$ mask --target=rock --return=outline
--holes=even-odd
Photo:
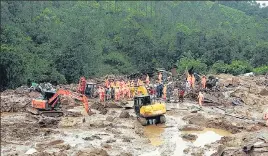
[[[204,116],[203,115],[198,113],[198,114],[189,115],[182,118],[182,119],[187,121],[190,123],[188,124],[193,124],[201,126],[205,126],[206,125],[206,121]]]
[[[196,125],[190,124],[186,125],[185,125],[179,128],[180,131],[201,131],[205,129],[201,127]]]
[[[106,109],[104,105],[99,102],[94,102],[91,106],[92,109],[95,109],[101,112],[99,113],[104,115],[107,114],[108,110]]]
[[[122,142],[130,142],[132,141],[128,138],[124,138],[123,137]]]
[[[115,102],[107,102],[106,105],[106,107],[111,108],[122,108],[122,106],[119,106],[121,105]]]
[[[192,141],[196,140],[198,136],[197,135],[189,134],[183,134],[180,136],[184,139]]]
[[[38,122],[36,123],[38,123],[40,127],[44,128],[45,127],[46,128],[57,127],[58,123],[59,123],[60,119],[51,117],[42,117],[44,118],[40,118]]]
[[[114,121],[115,117],[109,116],[107,116],[106,120],[112,122]]]
[[[106,109],[104,109],[100,111],[100,114],[104,114],[103,115],[107,114],[108,110]]]
[[[94,148],[93,149],[89,149],[81,151],[77,151],[79,152],[75,155],[77,156],[109,156],[106,150],[102,149]]]
[[[190,150],[191,149],[187,148],[182,151],[186,154],[188,154]]]
[[[104,122],[99,120],[95,121],[92,122],[94,123],[90,123],[90,126],[93,127],[102,128],[100,127],[105,127],[104,124]]]
[[[77,118],[65,117],[64,118],[63,117],[59,123],[59,127],[73,127],[77,125],[78,123],[79,122]]]
[[[265,96],[267,96],[268,94],[268,90],[267,89],[263,89],[260,91],[260,95]]]
[[[128,112],[124,110],[120,113],[119,118],[129,118],[130,116],[129,112]]]
[[[120,105],[127,105],[128,103],[129,102],[125,100],[121,100],[123,101],[120,101]]]
[[[101,146],[105,148],[112,148],[110,147],[112,146],[107,143],[101,143]]]
[[[107,139],[106,143],[112,143],[117,141],[113,139],[112,139],[108,140]]]
[[[100,137],[96,135],[91,135],[93,136],[81,138],[85,140],[90,140],[91,141],[95,139],[101,140],[101,137]]]
[[[141,129],[135,129],[135,133],[141,136],[145,135],[144,134],[143,130]]]
[[[28,150],[25,154],[29,155],[34,153],[38,151],[37,150],[33,148],[32,148]]]
[[[59,144],[52,147],[57,148],[58,148],[62,150],[68,150],[72,147],[68,144]]]
[[[134,156],[130,153],[125,153],[123,152],[118,155],[116,156]]]
[[[87,141],[90,140],[91,141],[95,139],[91,137],[84,137],[86,138],[81,138]]]
[[[46,144],[49,146],[51,146],[63,143],[65,142],[62,140],[56,140],[52,141]]]
[[[106,130],[112,132],[114,134],[122,134],[122,132],[117,129],[108,127],[107,129],[106,127]]]

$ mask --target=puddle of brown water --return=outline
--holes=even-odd
[[[194,134],[198,136],[198,137],[193,143],[194,146],[205,146],[203,145],[208,144],[216,141],[221,139],[221,137],[225,136],[229,136],[233,134],[229,132],[221,129],[210,128],[206,128],[202,131],[183,131],[182,133]]]
[[[161,135],[164,131],[164,128],[160,127],[164,125],[149,125],[145,127],[144,128],[144,132],[145,136],[149,139],[152,145],[157,146],[161,145],[163,142],[162,138],[161,140]]]

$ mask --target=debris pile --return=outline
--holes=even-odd
[[[40,96],[40,93],[36,92],[29,92],[28,88],[26,87],[20,87],[15,90],[7,90],[1,93],[1,112],[24,112],[26,111],[26,107],[30,105],[32,99]]]

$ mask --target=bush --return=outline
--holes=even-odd
[[[267,73],[268,73],[268,66],[262,66],[260,67],[255,68],[254,67],[253,72],[258,75],[263,75]]]
[[[210,71],[217,74],[220,73],[227,73],[228,69],[228,64],[226,64],[222,61],[217,61],[217,62],[213,64],[210,70],[212,70]]]
[[[207,71],[207,65],[199,60],[191,59],[184,57],[180,59],[177,64],[178,64],[178,72],[181,73],[183,73],[187,68],[187,70],[191,68],[192,67],[195,69],[193,70],[199,73],[205,74]]]
[[[237,75],[247,73],[252,71],[253,68],[252,67],[249,63],[244,61],[237,60],[235,61],[231,61],[233,62],[229,65],[228,66],[227,73],[232,73],[230,74]]]

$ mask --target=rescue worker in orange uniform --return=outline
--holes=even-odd
[[[123,87],[125,84],[124,80],[121,80],[120,85],[120,87]]]
[[[192,85],[192,79],[190,74],[188,74],[187,79],[187,80],[190,85],[191,88]]]
[[[102,101],[105,101],[106,93],[106,91],[104,87],[102,87]]]
[[[199,104],[201,107],[202,105],[202,104],[204,100],[204,94],[203,96],[202,92],[199,92],[198,98]]]
[[[163,82],[162,81],[162,74],[163,73],[159,72],[158,79],[159,83]]]
[[[205,89],[206,87],[206,78],[204,74],[202,77],[201,83],[202,85],[202,89]]]
[[[101,86],[100,85],[98,89],[99,99],[101,103],[102,93]]]
[[[105,87],[109,88],[108,87],[109,85],[109,80],[107,78],[105,81]]]
[[[125,99],[126,95],[125,97],[126,93],[126,89],[125,91],[126,88],[124,84],[123,83],[121,90],[122,92],[121,93],[122,99]]]
[[[195,87],[195,76],[193,75],[191,76],[192,86],[191,86],[193,90]]]
[[[149,85],[150,81],[149,79],[149,75],[147,73],[146,80],[146,85]]]
[[[115,100],[118,101],[120,100],[120,92],[119,87],[115,87],[115,93],[116,97]]]
[[[103,102],[105,97],[105,89],[104,88],[100,86],[99,89],[99,94],[100,102]]]
[[[126,86],[126,95],[129,100],[130,98],[130,88],[127,84]]]

